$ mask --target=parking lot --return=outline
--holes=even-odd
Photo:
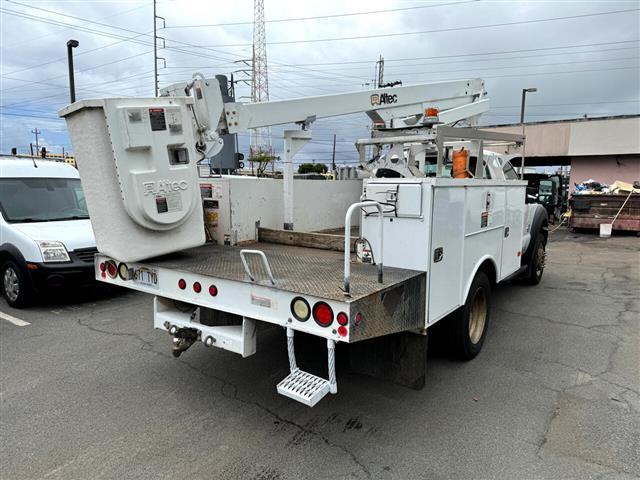
[[[429,356],[427,386],[420,392],[339,369],[337,396],[330,396],[311,409],[276,394],[275,385],[288,371],[284,333],[276,328],[261,330],[257,354],[246,359],[227,352],[196,345],[177,360],[171,356],[169,336],[152,329],[152,298],[124,291],[105,295],[86,294],[70,299],[49,301],[29,310],[13,310],[0,300],[0,310],[6,315],[0,320],[1,400],[0,477],[8,479],[167,478],[235,478],[258,479],[337,478],[415,479],[422,478],[637,478],[640,474],[640,300],[639,239],[631,235],[604,240],[590,234],[572,234],[562,230],[551,234],[547,270],[540,286],[505,285],[495,291],[489,334],[482,353],[471,363],[459,363],[436,351]]]

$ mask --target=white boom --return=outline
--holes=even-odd
[[[317,119],[356,113],[366,113],[375,124],[383,124],[388,128],[404,128],[417,126],[428,108],[436,108],[439,112],[439,123],[448,124],[463,120],[473,126],[479,116],[490,108],[482,79],[470,79],[343,93],[258,103],[223,103],[219,82],[216,78],[208,79],[197,73],[192,82],[175,84],[162,90],[162,95],[169,96],[193,95],[196,118],[206,142],[212,142],[213,150],[207,148],[207,156],[216,154],[222,146],[217,137],[227,133],[237,133],[257,128],[294,123],[301,124],[305,129]]]

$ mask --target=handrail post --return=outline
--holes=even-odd
[[[379,234],[380,240],[379,257],[379,262],[376,262],[378,266],[378,282],[383,283],[383,207],[379,202],[371,201],[363,201],[352,204],[348,209],[345,216],[345,229],[344,260],[344,294],[350,297],[350,254],[351,232],[351,222],[354,209],[365,207],[376,207],[379,213]]]

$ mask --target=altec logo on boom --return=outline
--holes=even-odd
[[[145,196],[150,195],[154,195],[173,192],[181,190],[188,190],[188,182],[184,180],[178,181],[161,180],[159,181],[151,181],[143,182],[143,191]]]
[[[390,104],[397,103],[397,94],[381,93],[383,94],[371,94],[371,105],[373,106],[385,104]]]

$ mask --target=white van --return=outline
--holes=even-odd
[[[25,307],[31,304],[37,294],[60,288],[94,283],[94,271],[93,260],[97,249],[78,172],[74,167],[65,163],[46,160],[18,159],[0,156],[0,278],[2,285],[2,292],[10,306],[17,308]]]

